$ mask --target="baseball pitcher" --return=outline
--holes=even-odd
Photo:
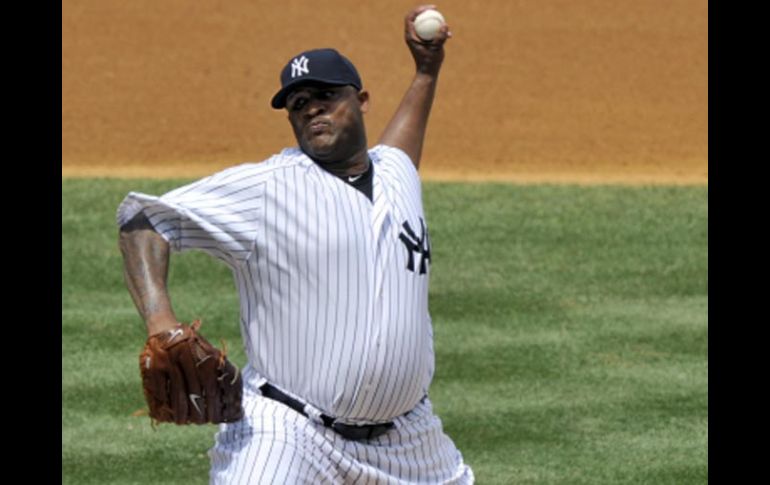
[[[370,96],[354,64],[336,49],[322,48],[297,53],[280,70],[280,88],[271,100],[272,108],[285,110],[298,144],[261,162],[238,165],[159,196],[130,192],[117,210],[127,287],[147,327],[148,339],[138,361],[151,416],[158,422],[218,423],[219,429],[210,452],[212,484],[378,483],[471,484],[474,476],[431,408],[428,392],[434,370],[432,326],[428,309],[431,245],[418,172],[424,136],[450,31],[445,23],[430,41],[418,38],[413,21],[428,5],[413,9],[405,18],[405,40],[415,62],[415,75],[394,115],[377,142],[369,148],[364,125]],[[171,305],[166,282],[170,251],[203,250],[231,268],[240,298],[240,327],[248,363],[241,370],[201,335],[201,323],[180,324]]]

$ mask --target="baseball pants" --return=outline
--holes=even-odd
[[[245,418],[238,422],[221,425],[209,454],[211,461],[210,484],[410,484],[472,484],[474,480],[473,472],[463,461],[461,454],[448,436],[443,433],[440,419],[433,414],[431,404],[427,397],[408,413],[395,419],[393,428],[383,435],[371,440],[361,441],[346,440],[331,429],[314,422],[285,405],[257,394],[244,392]]]

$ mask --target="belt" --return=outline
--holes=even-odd
[[[339,422],[327,415],[321,414],[320,418],[324,426],[331,428],[343,437],[354,441],[373,439],[383,434],[395,425],[391,422],[366,425],[351,425]],[[266,383],[260,389],[262,395],[268,398],[282,403],[293,409],[304,416],[309,417],[305,410],[305,405],[301,402],[287,395],[271,385]]]

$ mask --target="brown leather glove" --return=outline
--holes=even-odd
[[[139,360],[143,387],[151,418],[158,422],[172,422],[178,424],[199,424],[237,421],[243,417],[242,401],[242,381],[238,368],[226,359],[225,353],[216,348],[197,332],[201,322],[197,320],[190,325],[179,324],[176,328],[153,335],[148,338]]]

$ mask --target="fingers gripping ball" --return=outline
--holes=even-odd
[[[427,41],[431,40],[437,35],[445,20],[442,14],[436,10],[432,9],[429,9],[422,12],[415,18],[414,23],[415,31],[420,38]]]
[[[179,324],[176,328],[150,336],[141,352],[139,361],[144,393],[151,418],[158,422],[172,422],[178,424],[195,424],[233,422],[243,418],[242,399],[242,382],[239,369],[226,358],[226,354],[209,343],[198,331],[200,320],[189,325]]]

